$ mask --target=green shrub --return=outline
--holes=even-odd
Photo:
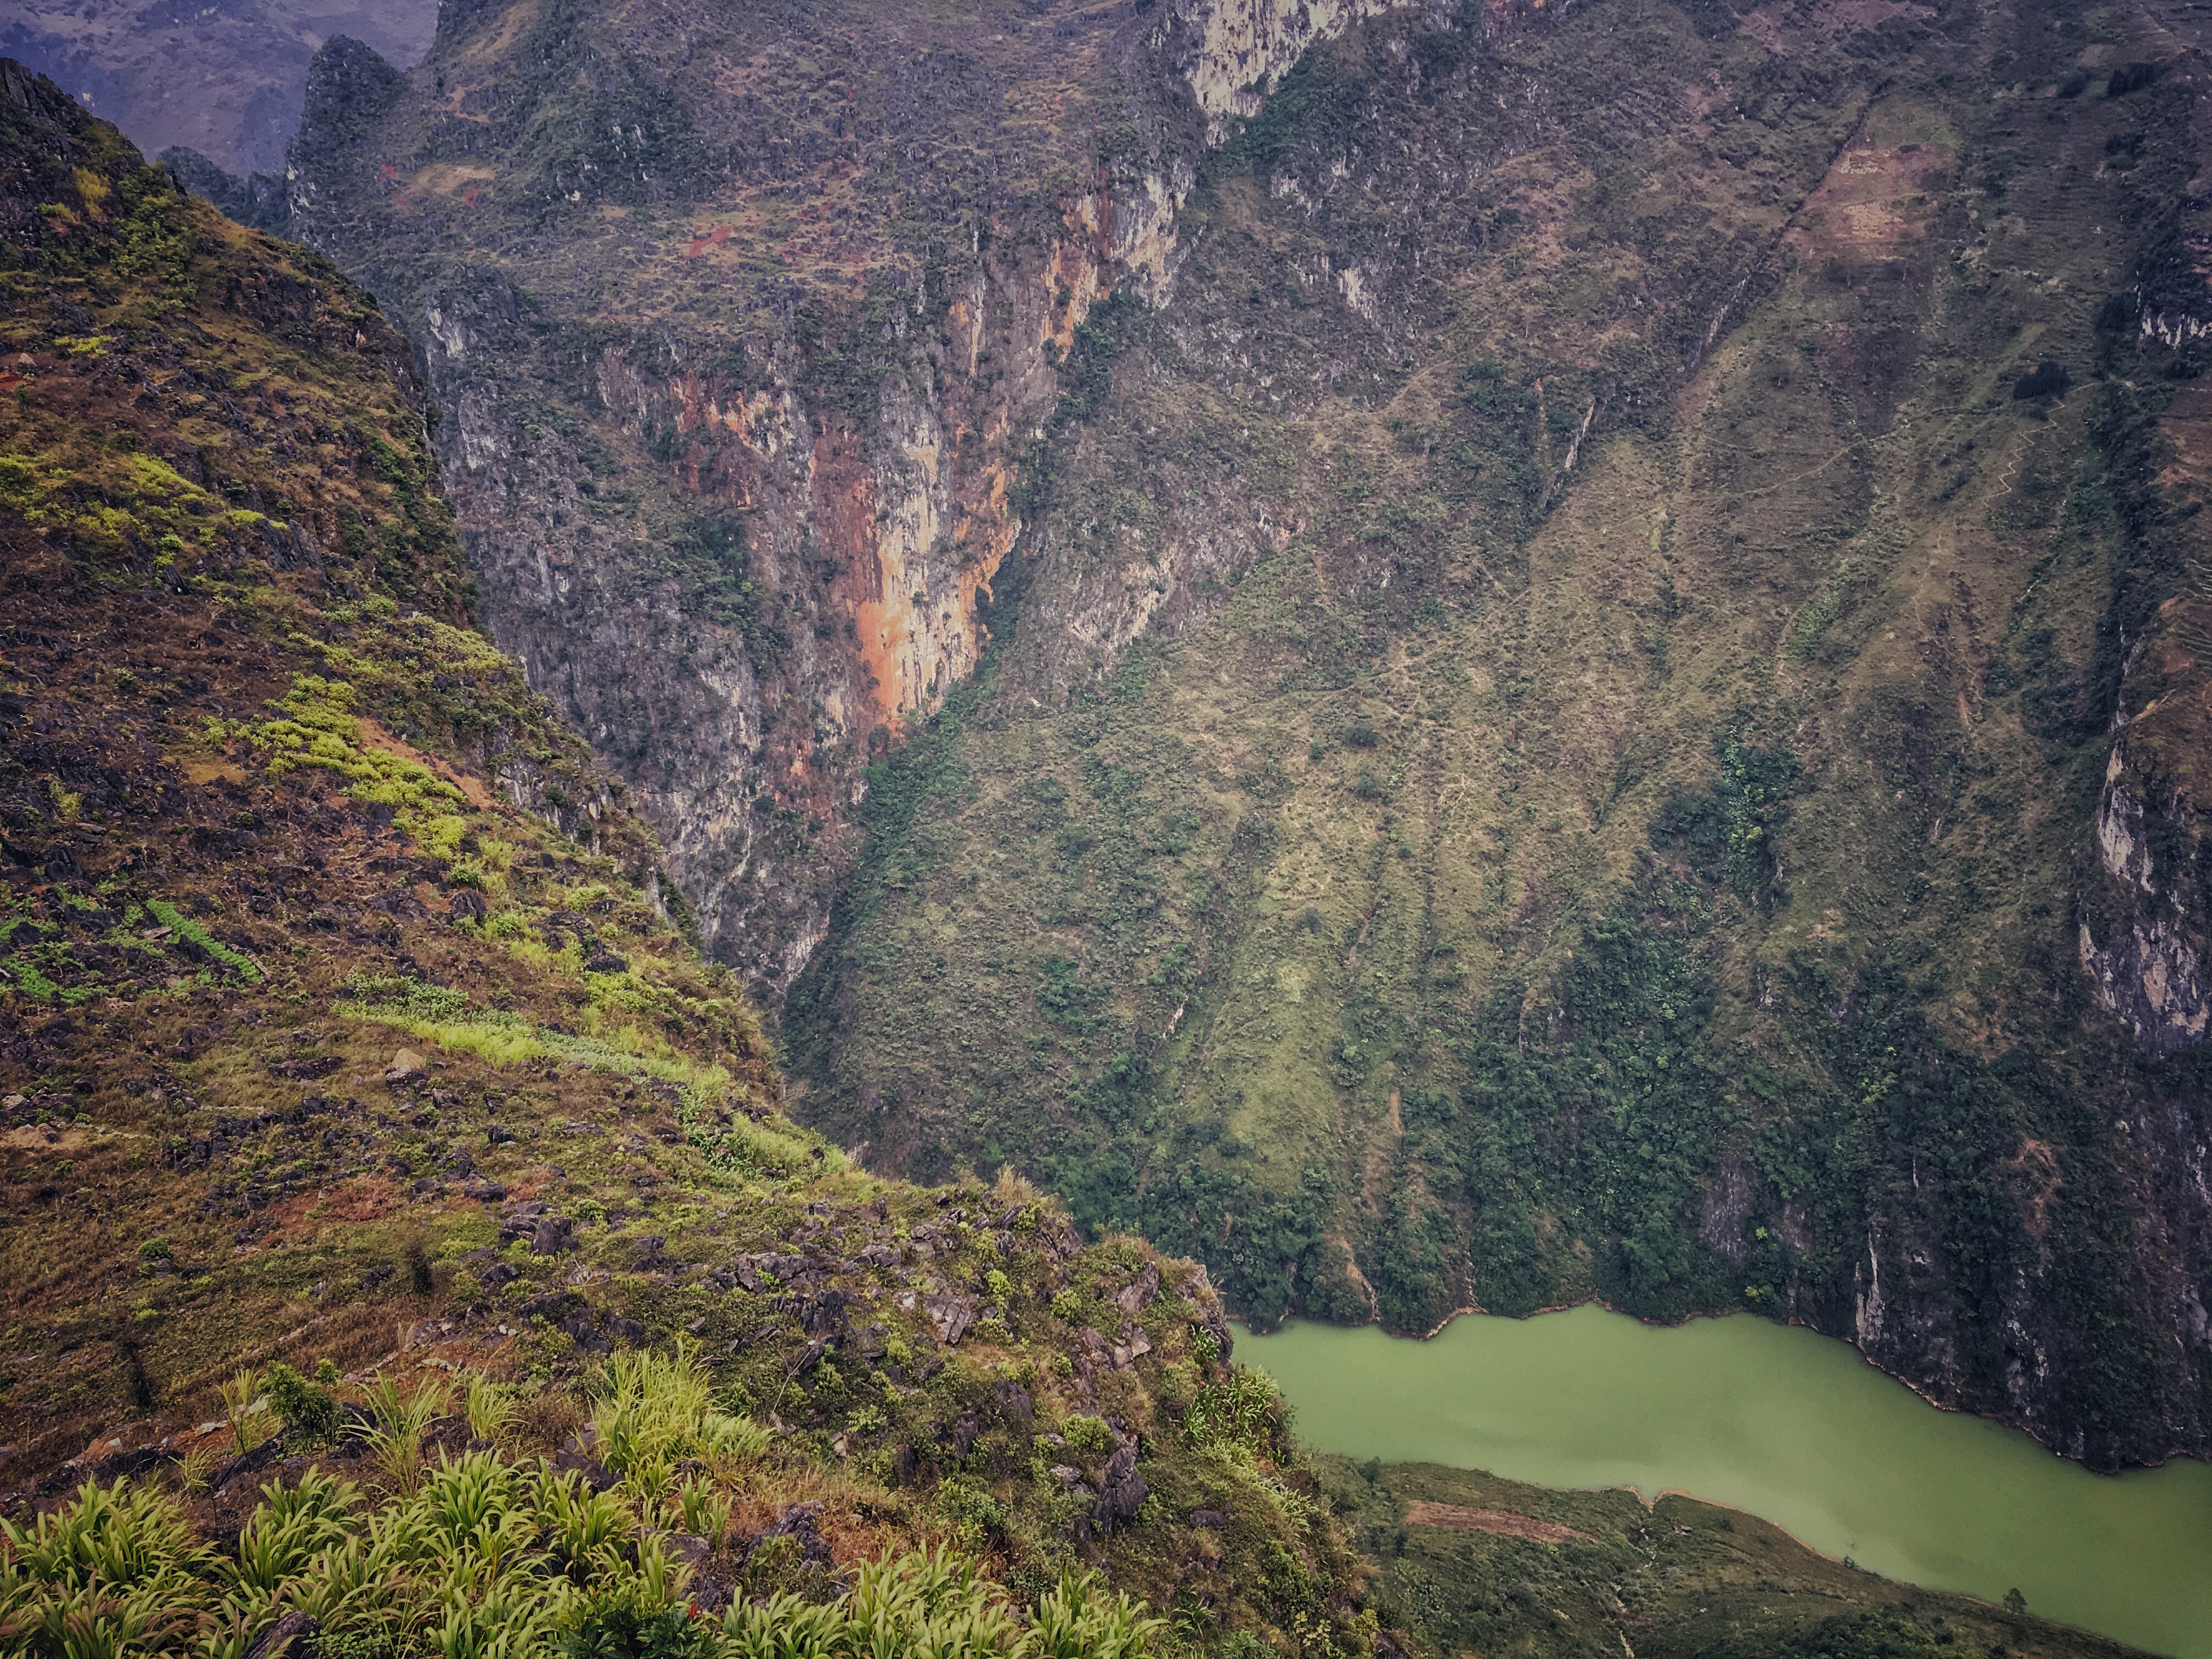
[[[667,1587],[653,1585],[646,1575],[618,1579],[600,1589],[569,1615],[569,1626],[554,1649],[568,1659],[714,1659],[720,1647],[713,1625],[695,1616],[690,1606],[666,1593]]]
[[[1281,1401],[1271,1381],[1261,1374],[1238,1365],[1226,1380],[1202,1388],[1186,1415],[1184,1431],[1187,1442],[1200,1451],[1247,1459],[1270,1443],[1284,1423]]]
[[[944,1480],[937,1494],[938,1508],[953,1522],[955,1531],[969,1544],[980,1547],[988,1537],[1004,1534],[1011,1519],[1006,1510],[982,1485],[968,1478],[956,1476]]]
[[[262,969],[248,957],[218,941],[197,921],[186,915],[164,899],[149,899],[147,908],[158,922],[170,928],[179,938],[191,941],[211,957],[249,980],[258,981],[263,978]]]
[[[339,1420],[338,1401],[330,1390],[309,1380],[290,1366],[281,1362],[270,1365],[264,1382],[267,1398],[289,1433],[307,1443],[327,1441],[335,1434]]]
[[[1107,1425],[1098,1417],[1075,1413],[1061,1425],[1061,1432],[1068,1451],[1081,1458],[1097,1459],[1104,1457],[1111,1447],[1111,1436]]]

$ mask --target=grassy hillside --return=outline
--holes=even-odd
[[[805,1115],[880,1165],[929,1173],[1007,1160],[1059,1188],[1087,1229],[1128,1228],[1207,1261],[1238,1308],[1428,1329],[1460,1306],[1514,1313],[1593,1296],[1655,1319],[1736,1304],[1842,1334],[1942,1401],[2006,1416],[2100,1463],[2208,1443],[2208,1212],[2188,1174],[2205,1131],[2199,1048],[2160,1036],[2148,986],[2191,982],[2205,915],[2191,787],[2205,694],[2191,520],[2202,498],[2200,346],[2159,338],[2145,275],[2189,235],[2172,206],[2202,162],[2201,58],[2148,10],[2003,5],[1845,15],[1617,3],[1501,40],[1404,15],[1316,47],[1199,179],[1172,301],[1094,318],[1079,356],[1111,395],[1081,398],[1039,481],[1021,591],[1002,591],[994,655],[939,720],[871,775],[867,851],[787,1020]],[[2118,788],[2156,799],[2159,918],[2136,909],[2106,829]],[[2095,953],[2167,927],[2112,976]]]
[[[923,1188],[868,1176],[782,1117],[756,1019],[727,974],[702,964],[623,795],[469,621],[468,586],[400,337],[319,257],[227,223],[55,90],[8,64],[0,73],[0,207],[10,307],[0,324],[0,1324],[5,1331],[0,1630],[33,1653],[339,1653],[639,1652],[842,1641],[879,1615],[890,1646],[1142,1653],[1160,1633],[1121,1594],[1182,1620],[1178,1643],[1262,1639],[1330,1654],[1361,1643],[1352,1561],[1267,1389],[1230,1368],[1227,1326],[1201,1269],[1125,1239],[1085,1248],[1056,1208],[1018,1183]],[[688,1610],[745,1606],[711,1634]]]
[[[1555,1493],[1482,1474],[1420,1464],[1356,1464],[1334,1456],[1318,1462],[1325,1491],[1378,1575],[1372,1597],[1387,1626],[1446,1650],[1504,1654],[1684,1656],[1804,1655],[1804,1659],[1970,1659],[1978,1655],[2116,1652],[2113,1644],[1964,1597],[1935,1595],[1813,1554],[1778,1529],[1741,1513],[1669,1495],[1647,1506],[1632,1492]]]

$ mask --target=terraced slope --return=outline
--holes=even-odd
[[[2113,1651],[2112,1644],[2045,1625],[2019,1610],[1929,1594],[1808,1553],[1782,1531],[1747,1515],[1670,1494],[1646,1507],[1632,1492],[1556,1492],[1437,1465],[1364,1463],[1326,1456],[1316,1465],[1325,1489],[1379,1576],[1373,1597],[1387,1620],[1444,1650],[1611,1656],[1625,1645],[1638,1655],[1946,1659],[2007,1651]]]

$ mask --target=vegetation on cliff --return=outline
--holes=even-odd
[[[1458,1306],[1510,1311],[1596,1296],[1656,1319],[1729,1306],[1815,1324],[1946,1402],[2001,1415],[2100,1466],[2212,1444],[2212,1217],[2200,1182],[2209,913],[2191,775],[2205,735],[2207,588],[2191,563],[2203,472],[2203,45],[2159,9],[2011,0],[1916,8],[1472,4],[1332,20],[1304,9],[1015,7],[963,14],[823,1],[684,19],[629,0],[548,8],[488,0],[448,9],[431,59],[405,76],[349,42],[325,47],[283,220],[378,290],[421,342],[488,617],[659,823],[708,951],[777,996],[798,1115],[881,1170],[929,1179],[1008,1162],[1061,1194],[1094,1237],[1123,1227],[1206,1261],[1237,1309],[1428,1328]]]
[[[1118,318],[1112,392],[1067,432],[1025,540],[1024,594],[974,687],[871,776],[866,852],[785,1020],[806,1119],[913,1172],[1009,1159],[1061,1190],[1086,1228],[1129,1227],[1207,1261],[1237,1309],[1429,1328],[1458,1306],[1512,1313],[1595,1296],[1651,1319],[1731,1306],[1817,1325],[1947,1402],[2004,1416],[2100,1464],[2204,1446],[2212,1419],[2206,1210],[2187,1173],[2203,1139],[2201,830],[2181,781],[2207,702],[2192,557],[2203,346],[2139,284],[2203,155],[2201,56],[2133,77],[2082,69],[2172,52],[2147,15],[2006,4],[1874,20],[1616,3],[1488,38],[1467,15],[1378,17],[1308,52],[1274,99],[1198,172],[1171,301]]]
[[[1742,1571],[1661,1563],[1629,1500],[1483,1488],[1496,1548],[1417,1575],[1392,1530],[1397,1487],[1477,1478],[1351,1471],[1303,1454],[1272,1387],[1241,1367],[1206,1273],[1124,1234],[1085,1245],[1062,1206],[1012,1174],[928,1188],[872,1176],[784,1115],[757,1023],[727,974],[702,963],[624,795],[479,633],[404,346],[369,301],[314,256],[226,222],[48,85],[0,64],[0,342],[9,400],[0,410],[0,830],[6,911],[0,921],[0,1316],[3,1334],[0,1637],[36,1656],[337,1659],[508,1654],[708,1656],[1277,1654],[1313,1659],[1457,1649],[1474,1630],[1561,1650],[1545,1605],[1602,1607],[1589,1631],[1681,1648],[1719,1618],[1742,1653],[1977,1652],[2106,1654],[2106,1645],[1950,1598],[1898,1592],[1753,1530]],[[1564,1559],[1507,1555],[1569,1511]],[[1745,1524],[1678,1503],[1665,1511],[1701,1532]],[[1080,976],[1066,972],[1058,1012],[1085,1018]]]

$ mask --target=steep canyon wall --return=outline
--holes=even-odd
[[[319,55],[278,216],[374,287],[421,343],[450,487],[492,630],[594,742],[661,830],[708,948],[780,999],[805,1113],[875,1162],[928,1174],[1011,1161],[1058,1184],[1090,1227],[1131,1226],[1207,1260],[1241,1308],[1428,1328],[1458,1306],[1513,1311],[1596,1295],[1655,1318],[1736,1306],[1832,1331],[1942,1400],[2008,1417],[2100,1463],[2205,1445],[2212,1207],[2203,1181],[2206,907],[2191,774],[2203,749],[2207,590],[2191,538],[2203,471],[2204,60],[2185,15],[2151,3],[2084,21],[2057,4],[1303,4],[984,5],[956,19],[848,3],[725,18],[674,3],[448,5],[428,60],[404,75],[343,41]]]
[[[1118,290],[1146,305],[1166,301],[1178,257],[1176,212],[1219,124],[1360,8],[1182,5],[1147,15],[1017,9],[942,27],[861,7],[793,8],[787,17],[703,25],[677,6],[447,7],[430,58],[408,76],[343,40],[317,60],[280,226],[361,271],[420,337],[459,519],[481,576],[487,623],[618,768],[663,834],[709,950],[777,996],[823,938],[867,767],[976,668],[995,576],[1022,531],[1020,467],[1060,404],[1091,308]]]

